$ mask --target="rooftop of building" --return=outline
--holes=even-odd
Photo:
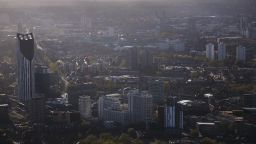
[[[253,108],[249,107],[244,107],[243,110],[247,111],[256,112],[256,107],[251,107]]]
[[[191,101],[193,100],[182,100],[178,102],[180,104],[184,106],[190,106],[188,107],[194,106],[198,106],[203,104],[207,104],[203,101],[197,100]]]
[[[79,98],[92,98],[90,96],[86,95],[81,95],[83,96],[79,96]]]
[[[204,97],[210,98],[208,97],[213,97],[213,94],[209,93],[205,93],[207,94],[204,94]]]
[[[215,125],[215,123],[209,122],[197,122],[197,125]]]
[[[0,107],[8,107],[10,105],[6,104],[0,104]]]
[[[137,89],[132,89],[134,90],[130,90],[128,93],[128,95],[130,95],[140,97],[152,97],[152,95],[147,91],[141,91]]]
[[[106,97],[121,97],[122,95],[118,93],[115,93],[111,94],[107,94]]]

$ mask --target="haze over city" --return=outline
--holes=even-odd
[[[256,6],[256,0],[21,0],[0,0],[0,144],[242,144],[251,144],[256,143],[255,135],[256,129]]]

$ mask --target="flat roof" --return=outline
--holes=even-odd
[[[105,96],[110,97],[120,97],[122,95],[118,93],[114,93],[112,94],[108,94]]]
[[[215,123],[209,122],[197,122],[198,125],[215,125]]]
[[[6,107],[10,105],[7,104],[0,104],[0,107]]]
[[[251,108],[247,107],[244,107],[243,110],[245,110],[256,111],[256,107]]]

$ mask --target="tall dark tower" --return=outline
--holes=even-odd
[[[50,74],[51,76],[50,72],[49,72],[47,67],[42,65],[36,64],[35,65],[34,73],[34,77],[35,93],[38,94],[45,94],[43,95],[47,96],[50,90]]]
[[[137,70],[138,68],[138,48],[137,47],[133,47],[129,49],[128,50],[128,61],[129,69],[133,70]]]
[[[197,22],[196,18],[192,17],[188,19],[187,34],[187,36],[189,44],[190,50],[195,50],[197,47],[197,43],[199,36],[197,29],[196,22],[197,24]]]
[[[33,80],[33,70],[32,66],[34,55],[34,38],[32,33],[24,34],[17,33],[18,46],[17,51],[17,59],[18,67],[17,65],[18,73],[18,96],[20,101],[23,102],[27,102],[32,99],[33,91],[34,91]]]
[[[163,9],[162,14],[160,17],[160,32],[163,33],[167,31],[168,27],[167,18],[165,9],[164,11]]]

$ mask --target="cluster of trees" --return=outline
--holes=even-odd
[[[135,138],[133,138],[127,134],[125,133],[123,133],[119,136],[112,136],[111,134],[107,133],[103,133],[98,136],[93,135],[89,135],[85,138],[80,140],[80,144],[143,144],[143,141],[139,139]]]
[[[245,93],[252,92],[256,91],[256,85],[254,84],[230,84],[231,91],[233,91],[237,93]]]
[[[201,142],[203,144],[217,144],[216,140],[206,137],[202,139]]]
[[[123,133],[119,136],[112,136],[111,134],[107,133],[103,133],[98,136],[93,135],[89,135],[85,138],[80,140],[80,144],[144,144],[145,142],[140,139],[136,138],[134,138],[133,133],[134,131],[130,129],[129,128],[127,133]],[[166,142],[158,140],[155,139],[154,142],[149,143],[152,144],[168,144],[168,142]]]

